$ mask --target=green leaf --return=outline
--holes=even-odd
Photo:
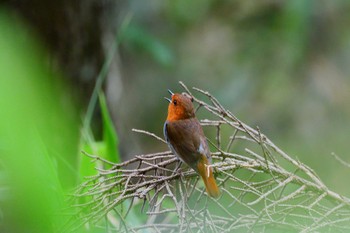
[[[123,42],[127,45],[132,49],[138,52],[143,52],[148,54],[157,62],[164,66],[171,66],[174,62],[174,57],[172,52],[169,47],[162,42],[154,36],[149,33],[140,27],[139,26],[131,25],[124,29],[122,35]]]
[[[117,163],[121,161],[118,149],[118,138],[111,118],[109,113],[104,95],[100,92],[99,99],[100,106],[102,117],[102,124],[103,136],[102,141],[95,141],[90,131],[86,132],[83,131],[83,136],[82,134],[83,142],[81,148],[81,150],[89,154],[91,154],[107,160],[111,162]],[[104,165],[94,161],[89,157],[81,153],[80,160],[80,172],[81,178],[88,176],[94,175],[97,173],[95,167]]]
[[[105,97],[103,93],[100,93],[99,98],[100,106],[102,115],[103,131],[103,141],[105,149],[105,153],[102,156],[106,159],[112,162],[118,163],[121,161],[120,158],[118,151],[118,141],[117,134],[115,130],[114,125],[109,113]]]

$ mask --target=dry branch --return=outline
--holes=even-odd
[[[198,105],[197,111],[206,110],[213,118],[201,120],[201,124],[214,130],[212,135],[207,136],[212,145],[213,165],[222,194],[218,200],[208,197],[202,184],[195,172],[183,164],[179,169],[179,160],[169,151],[136,156],[132,159],[116,165],[93,155],[86,155],[104,164],[104,169],[98,168],[96,176],[90,177],[78,187],[73,196],[74,206],[78,211],[79,221],[73,221],[69,227],[73,230],[87,224],[97,225],[103,223],[110,231],[123,232],[141,232],[145,230],[153,232],[230,232],[237,230],[248,232],[259,232],[271,229],[284,229],[303,232],[318,231],[340,231],[348,232],[350,228],[350,199],[328,189],[313,170],[301,162],[294,159],[279,148],[258,129],[248,126],[221,105],[218,100],[209,93],[197,88],[193,88],[194,95],[181,81],[180,84]],[[160,137],[144,130],[132,130],[150,136],[162,143],[166,142]],[[147,221],[135,220],[135,214],[144,216],[148,216]],[[208,102],[200,100],[197,95],[207,98]],[[222,134],[223,128],[231,132],[227,135]]]

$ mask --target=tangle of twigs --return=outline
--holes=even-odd
[[[214,96],[207,92],[193,87],[193,93],[180,81],[185,91],[192,96],[199,109],[203,109],[211,114],[212,118],[201,120],[202,125],[215,131],[213,139],[208,138],[212,147],[213,165],[222,194],[217,200],[207,196],[205,189],[195,172],[184,165],[180,167],[178,159],[169,151],[143,155],[136,155],[133,159],[117,164],[103,160],[97,156],[85,154],[93,159],[100,161],[104,164],[104,169],[97,168],[97,175],[86,178],[73,195],[74,207],[77,211],[75,217],[80,221],[71,221],[68,227],[73,230],[82,226],[94,226],[107,227],[109,231],[128,232],[231,232],[235,230],[243,232],[260,232],[275,229],[302,232],[329,231],[350,232],[350,199],[328,189],[313,170],[298,160],[294,159],[279,148],[258,129],[252,128],[241,121],[234,115],[223,107]],[[143,130],[133,130],[153,137],[161,143],[166,143],[161,137]],[[198,96],[204,97],[209,101],[201,101]]]

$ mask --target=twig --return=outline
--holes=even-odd
[[[86,223],[93,224],[102,223],[101,218],[114,212],[111,226],[117,227],[116,218],[121,221],[118,230],[137,232],[142,230],[156,232],[205,232],[209,229],[214,232],[226,232],[239,231],[262,232],[272,228],[282,231],[286,229],[290,231],[342,231],[347,232],[350,228],[350,199],[329,189],[312,169],[298,160],[293,158],[276,146],[273,142],[260,132],[259,128],[255,129],[241,121],[234,115],[223,107],[216,98],[209,93],[198,88],[193,88],[193,93],[181,82],[179,83],[192,98],[195,103],[211,114],[213,119],[200,120],[201,124],[215,130],[208,140],[213,147],[212,155],[213,163],[208,169],[212,167],[222,194],[218,200],[209,198],[197,173],[185,165],[179,171],[180,161],[169,151],[140,155],[135,155],[132,159],[116,164],[94,155],[82,152],[95,162],[99,161],[112,166],[108,169],[96,168],[98,175],[87,177],[71,196],[75,199],[75,212],[80,219],[74,218],[67,226],[73,225],[76,229]],[[136,209],[149,215],[149,219],[136,226],[126,225],[128,216]],[[164,139],[152,133],[143,130],[133,129],[133,131],[150,136],[165,144]],[[347,167],[350,165],[333,153],[334,158]],[[206,96],[208,103],[197,98],[195,92]],[[125,216],[117,212],[125,206]],[[235,141],[234,153],[230,150]],[[228,137],[223,132],[230,132]],[[130,200],[126,206],[126,200]]]
[[[342,159],[336,154],[333,152],[330,154],[338,161],[343,165],[349,168],[350,168],[350,163],[346,162]]]
[[[164,143],[166,143],[166,141],[158,136],[152,133],[142,130],[136,129],[132,129],[133,132],[136,132],[145,134],[153,137],[157,139],[158,140],[159,140]]]

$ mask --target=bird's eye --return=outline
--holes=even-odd
[[[173,100],[173,104],[176,105],[177,105],[177,100]]]

